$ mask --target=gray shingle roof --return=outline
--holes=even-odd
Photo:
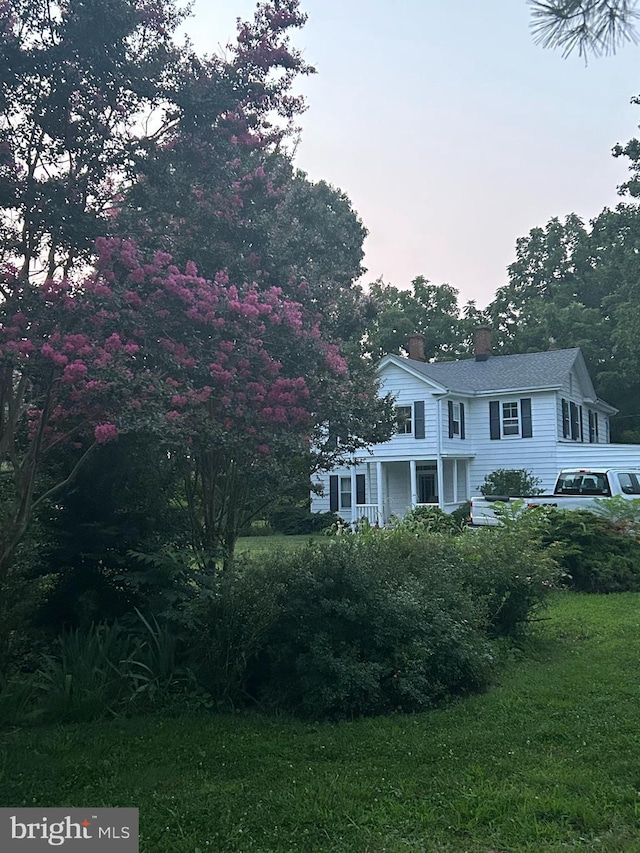
[[[468,359],[449,362],[427,363],[411,360],[410,366],[449,391],[461,393],[479,393],[503,390],[538,389],[549,389],[560,386],[565,382],[577,359],[582,360],[579,347],[545,352],[498,356],[491,356],[487,361],[479,361]]]

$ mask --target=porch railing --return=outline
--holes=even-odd
[[[359,504],[353,507],[352,516],[352,523],[356,524],[366,519],[366,520],[371,526],[382,525],[382,518],[379,512],[377,504]]]

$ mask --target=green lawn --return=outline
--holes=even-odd
[[[274,535],[241,537],[238,541],[236,547],[236,553],[274,552],[275,551],[290,550],[294,548],[306,546],[310,542],[316,544],[332,540],[323,534],[308,534],[306,535]]]
[[[303,853],[315,851],[493,853],[595,851],[602,853],[638,853],[640,842],[640,594],[585,597],[568,593],[556,597],[548,619],[537,626],[538,642],[526,658],[511,661],[492,691],[430,714],[318,725],[243,715],[188,719],[147,719],[2,732],[1,737],[0,804],[16,806],[139,806],[143,853],[194,853],[198,851]]]

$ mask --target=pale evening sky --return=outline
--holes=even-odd
[[[306,96],[308,108],[301,121],[303,131],[295,162],[313,180],[323,179],[347,193],[369,232],[365,245],[366,283],[381,277],[387,282],[406,289],[417,275],[458,288],[461,303],[473,298],[483,308],[507,279],[506,267],[515,258],[515,240],[553,217],[575,212],[586,220],[619,201],[615,187],[626,179],[627,165],[611,156],[611,147],[638,134],[640,107],[629,104],[632,96],[640,93],[640,47],[627,46],[614,56],[590,60],[587,68],[578,56],[563,60],[559,51],[543,50],[531,41],[527,0],[303,0],[301,5],[309,17],[305,28],[294,35],[294,43],[319,73],[300,81],[297,90]],[[218,53],[235,34],[235,19],[252,17],[254,0],[194,0],[194,15],[186,28],[199,53]]]

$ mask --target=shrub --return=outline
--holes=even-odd
[[[451,513],[451,517],[455,519],[459,526],[462,528],[466,527],[469,522],[471,514],[471,505],[470,501],[466,501]]]
[[[490,633],[495,636],[515,637],[544,605],[551,588],[558,585],[561,575],[556,558],[555,549],[549,546],[547,512],[535,510],[503,518],[503,526],[476,530],[454,541],[463,559],[464,573],[461,580],[467,588],[486,602]]]
[[[539,486],[542,481],[526,469],[498,469],[485,476],[483,484],[479,487],[482,495],[527,496],[537,495],[543,493]]]
[[[211,585],[187,611],[187,622],[192,640],[192,654],[195,661],[197,681],[209,694],[218,706],[234,708],[247,702],[249,697],[248,674],[249,663],[264,650],[267,633],[277,615],[282,595],[281,581],[270,565],[235,557],[232,572],[220,573],[212,579]]]
[[[279,578],[279,600],[261,652],[249,664],[248,683],[255,698],[265,706],[312,718],[340,718],[391,712],[424,710],[453,694],[475,690],[486,685],[491,669],[491,651],[484,632],[484,608],[458,583],[450,569],[456,555],[446,546],[450,537],[416,537],[403,532],[375,532],[336,540],[332,545],[280,556],[271,566],[270,574]]]
[[[620,520],[614,521],[585,510],[552,510],[549,514],[548,540],[557,543],[558,557],[567,584],[578,591],[604,593],[627,591],[640,591],[640,544],[634,536],[619,531]]]
[[[290,506],[277,506],[269,514],[269,525],[279,533],[287,535],[307,535],[328,529],[338,521],[338,516],[334,513],[312,513],[304,507]]]
[[[463,523],[458,516],[447,513],[435,506],[419,506],[408,512],[397,526],[410,532],[421,533],[425,532],[459,534],[463,529]]]

